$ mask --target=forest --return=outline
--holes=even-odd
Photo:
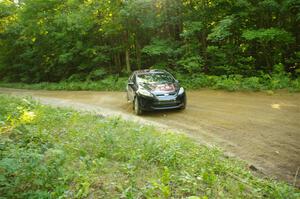
[[[43,82],[75,82],[98,81],[110,77],[127,77],[130,72],[134,70],[148,68],[156,68],[165,69],[177,75],[181,79],[191,79],[199,77],[229,78],[238,79],[248,78],[251,84],[255,84],[265,80],[276,79],[283,80],[284,87],[288,87],[291,83],[300,88],[299,76],[300,72],[300,2],[295,0],[147,0],[19,0],[1,0],[0,5],[0,81],[7,82],[38,83]]]

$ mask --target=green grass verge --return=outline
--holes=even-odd
[[[107,118],[87,113],[80,113],[70,109],[59,109],[41,105],[34,101],[0,95],[0,198],[191,198],[300,198],[300,191],[284,183],[260,178],[253,176],[244,163],[225,157],[219,150],[198,145],[185,136],[167,132],[159,132],[153,127],[140,125],[117,118]]]
[[[258,77],[243,77],[239,75],[225,76],[209,76],[200,74],[187,77],[186,75],[176,74],[177,77],[180,81],[183,87],[193,90],[194,89],[206,88],[227,90],[228,91],[256,91],[271,90],[286,89],[292,92],[300,92],[300,78],[296,79],[292,79],[285,75],[279,75],[279,74],[271,76],[269,75],[265,75]],[[59,90],[85,90],[108,91],[124,91],[126,86],[127,78],[125,77],[118,77],[110,76],[100,81],[71,82],[49,83],[45,82],[33,84],[15,83],[6,83],[0,82],[0,87],[18,88],[27,89],[32,89]]]
[[[177,75],[183,85],[188,89],[209,88],[216,89],[220,89],[230,91],[256,91],[273,90],[286,89],[292,92],[300,92],[300,78],[296,79],[292,79],[284,74],[275,74],[271,76],[266,74],[259,77],[244,77],[240,75],[222,76],[217,76],[197,75],[187,78],[184,76]]]
[[[25,89],[42,90],[69,90],[73,91],[84,90],[107,91],[124,91],[126,87],[127,79],[129,78],[121,77],[115,77],[111,76],[107,78],[100,81],[95,81],[73,82],[64,82],[54,83],[44,82],[32,84],[20,83],[6,83],[0,82],[0,87],[15,88]]]

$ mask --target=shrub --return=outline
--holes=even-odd
[[[272,90],[283,89],[288,89],[289,91],[296,92],[300,90],[299,85],[299,79],[292,79],[288,74],[279,72],[271,75],[267,74],[262,74],[259,76],[248,77],[244,77],[240,75],[209,76],[201,73],[188,76],[180,73],[175,73],[176,78],[180,81],[181,85],[187,89],[195,89],[206,88],[221,89],[231,91],[240,91],[238,90],[247,91]],[[5,87],[33,89],[58,90],[86,90],[109,91],[125,91],[127,81],[128,77],[113,76],[112,75],[98,81],[90,81],[76,82],[78,81],[71,82],[65,81],[57,83],[50,83],[46,82],[34,84],[14,83],[0,83],[0,86]]]
[[[261,90],[260,78],[258,77],[251,77],[243,79],[243,81],[241,83],[241,88],[244,90],[250,90],[257,91]]]

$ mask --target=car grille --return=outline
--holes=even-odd
[[[155,102],[155,104],[160,105],[169,105],[176,104],[180,101],[175,100],[173,101],[161,101]]]
[[[155,95],[159,97],[164,96],[172,96],[176,95],[176,92],[172,92],[170,93],[166,94],[168,95],[162,94],[157,94]]]

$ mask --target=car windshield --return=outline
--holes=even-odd
[[[141,74],[137,75],[137,82],[140,83],[160,83],[158,84],[174,82],[174,79],[170,74],[166,73],[149,73],[145,74]]]

